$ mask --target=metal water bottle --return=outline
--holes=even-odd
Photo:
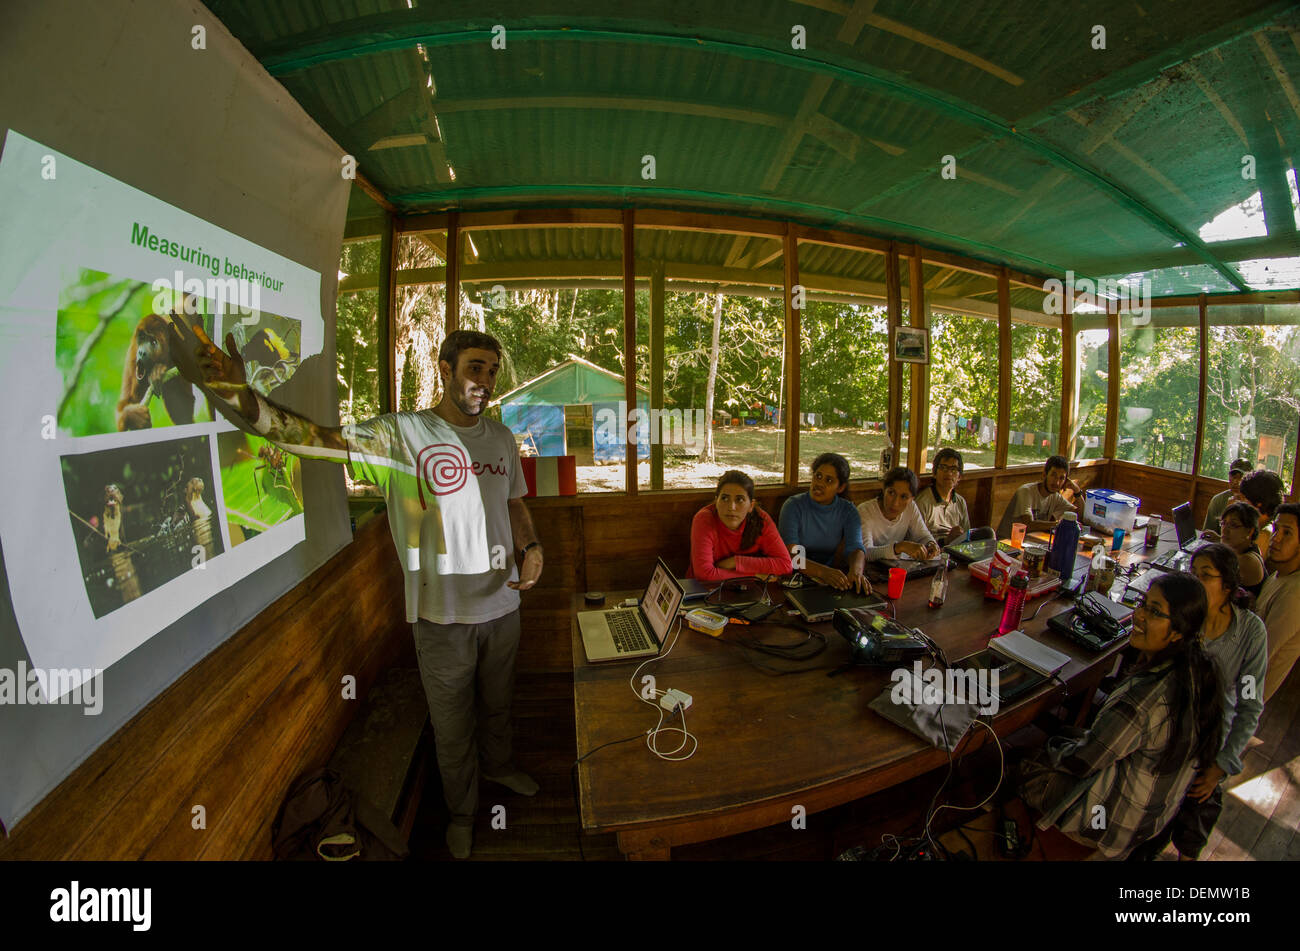
[[[1063,590],[1070,585],[1075,567],[1076,555],[1079,539],[1079,527],[1076,513],[1071,511],[1065,513],[1054,532],[1051,551],[1049,557],[1049,566],[1059,573]]]

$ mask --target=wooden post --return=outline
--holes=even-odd
[[[798,484],[799,466],[798,452],[799,446],[800,378],[800,356],[801,308],[795,308],[794,293],[799,282],[798,265],[798,245],[793,226],[787,223],[784,238],[784,274],[785,358],[784,377],[785,409],[782,420],[786,440],[784,464],[784,480],[787,485]]]
[[[1120,324],[1117,306],[1112,303],[1107,303],[1108,346],[1107,401],[1108,405],[1104,449],[1104,456],[1113,462],[1116,457],[1121,369],[1120,364]]]
[[[380,236],[380,249],[378,266],[377,339],[379,383],[378,390],[379,407],[381,414],[398,411],[398,394],[395,369],[396,361],[395,347],[396,343],[395,266],[394,243],[396,239],[394,215],[385,212],[385,224]]]
[[[649,355],[651,372],[650,389],[650,405],[652,409],[662,409],[664,405],[664,299],[665,267],[663,261],[655,261],[651,268],[650,297]],[[663,428],[662,421],[658,420],[651,425],[650,487],[654,490],[662,490],[664,475]],[[689,406],[683,413],[691,413]]]
[[[1007,467],[1010,424],[1012,352],[1009,277],[1008,269],[1004,266],[999,269],[997,277],[999,340],[999,391],[998,418],[995,445],[995,468],[1003,470]]]
[[[1078,361],[1070,295],[1065,295],[1062,319],[1062,397],[1057,452],[1072,461],[1076,450],[1076,433],[1078,418]]]
[[[623,211],[622,229],[623,233],[624,337],[625,402],[628,414],[637,407],[636,372],[635,253],[634,210],[626,207]],[[624,444],[625,464],[625,486],[628,496],[636,496],[638,487],[638,452],[637,427],[628,426],[629,442]]]
[[[893,443],[895,464],[899,455],[901,440],[901,364],[893,357],[894,329],[902,325],[901,274],[898,248],[894,242],[890,242],[886,256],[887,343],[887,362],[889,377],[889,399],[886,424],[889,440]]]
[[[445,280],[445,333],[449,334],[459,328],[459,312],[460,280],[459,273],[461,254],[461,237],[457,211],[452,210],[448,215],[447,247],[448,253]]]
[[[1202,293],[1199,297],[1198,305],[1199,331],[1199,378],[1196,425],[1189,497],[1194,499],[1196,478],[1199,473],[1203,444],[1204,422],[1208,368],[1208,311],[1206,294]]]
[[[909,409],[909,442],[908,465],[918,475],[923,474],[926,461],[926,452],[928,425],[928,364],[911,364],[911,397]],[[910,263],[910,324],[912,328],[926,329],[929,323],[925,297],[923,263],[921,249],[918,245],[913,245]]]

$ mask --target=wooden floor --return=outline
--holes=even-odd
[[[515,745],[519,766],[537,780],[542,790],[531,799],[487,782],[482,785],[472,861],[515,860],[608,861],[621,859],[613,835],[583,835],[579,851],[578,823],[570,777],[576,750],[571,675],[520,675],[515,699]],[[1201,857],[1203,861],[1300,859],[1300,677],[1294,674],[1266,707],[1243,773],[1229,782],[1223,813]],[[805,829],[783,825],[674,850],[675,861],[740,860],[829,860],[854,845],[878,846],[884,836],[917,835],[932,797],[943,781],[946,769],[940,769],[871,797],[807,817]],[[451,860],[443,839],[447,815],[434,765],[411,840],[412,855],[415,860]],[[987,749],[960,762],[942,800],[956,805],[974,804],[989,794],[998,776],[997,752]],[[988,853],[988,815],[944,811],[938,828],[945,830],[971,819],[966,841],[949,834],[943,841],[955,850]],[[504,829],[493,827],[493,806],[504,806]],[[1160,858],[1176,860],[1172,847]]]

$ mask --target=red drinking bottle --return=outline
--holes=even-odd
[[[1028,572],[1021,570],[1016,572],[1010,583],[998,632],[1000,636],[1020,627],[1023,609],[1026,598],[1028,583]]]

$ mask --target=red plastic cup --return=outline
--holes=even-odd
[[[900,598],[902,593],[907,574],[906,569],[899,567],[894,567],[890,569],[888,582],[887,595],[889,599],[894,600]]]

